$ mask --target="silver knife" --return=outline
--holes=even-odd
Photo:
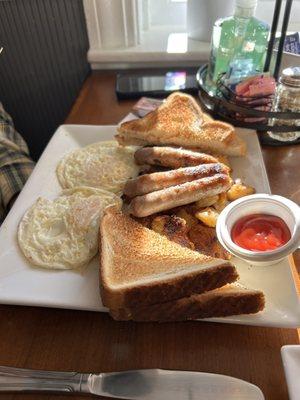
[[[73,392],[88,393],[101,396],[126,399],[157,400],[249,400],[264,400],[263,394],[258,387],[242,380],[228,376],[208,373],[155,369],[145,369],[110,373],[90,374],[85,374],[73,372],[65,372],[45,371],[15,368],[0,366],[0,391],[24,392],[29,391],[62,392],[68,393]]]

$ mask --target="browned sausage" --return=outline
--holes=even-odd
[[[204,197],[213,196],[228,190],[232,181],[229,176],[225,174],[217,174],[213,176],[203,178],[164,189],[133,198],[127,207],[126,211],[131,214],[137,217],[145,217],[158,212],[194,202]]]
[[[219,173],[228,173],[229,169],[224,164],[218,163],[212,164],[204,164],[192,167],[181,168],[173,170],[142,175],[136,178],[128,180],[124,188],[124,194],[129,197],[133,197],[145,194],[187,182],[213,175]]]
[[[145,147],[137,150],[134,155],[136,163],[140,165],[146,164],[163,166],[172,168],[176,168],[192,166],[200,165],[201,164],[216,163],[219,161],[214,157],[207,154],[180,148],[170,147],[161,147],[156,146],[152,147]]]

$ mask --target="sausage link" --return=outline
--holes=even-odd
[[[136,178],[128,180],[124,188],[124,194],[129,197],[136,197],[134,196],[142,195],[180,184],[220,173],[226,174],[229,172],[229,168],[220,163],[216,163],[212,164],[204,164],[192,167],[180,168],[179,169],[142,175]]]
[[[156,146],[152,147],[145,147],[137,150],[134,155],[136,163],[140,165],[147,164],[156,165],[173,168],[177,168],[184,167],[200,165],[201,164],[216,163],[219,161],[214,157],[207,154],[185,149],[172,147],[163,147]]]
[[[133,198],[127,207],[127,212],[137,217],[145,217],[161,211],[167,210],[176,207],[194,202],[204,197],[213,196],[228,190],[231,184],[231,178],[226,174],[217,174],[210,177],[203,178],[164,189]]]

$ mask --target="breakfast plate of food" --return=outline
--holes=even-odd
[[[234,256],[218,241],[216,227],[219,216],[227,206],[236,200],[254,193],[271,193],[257,136],[253,131],[233,127],[203,114],[195,100],[187,95],[175,93],[154,111],[140,119],[127,121],[118,126],[62,125],[53,136],[32,174],[0,229],[0,303],[65,308],[96,311],[108,311],[115,320],[156,321],[161,322],[196,319],[239,324],[286,327],[300,327],[300,314],[299,301],[288,257],[269,265],[256,265]]]

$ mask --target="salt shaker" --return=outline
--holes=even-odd
[[[273,105],[273,111],[290,112],[300,112],[300,67],[290,67],[283,70],[281,76],[279,80],[279,84],[277,88]],[[273,139],[278,141],[292,143],[297,141],[300,137],[300,131],[292,131],[290,132],[268,132],[268,135]],[[274,118],[270,121],[272,125],[283,125],[300,126],[300,119],[280,119]]]

